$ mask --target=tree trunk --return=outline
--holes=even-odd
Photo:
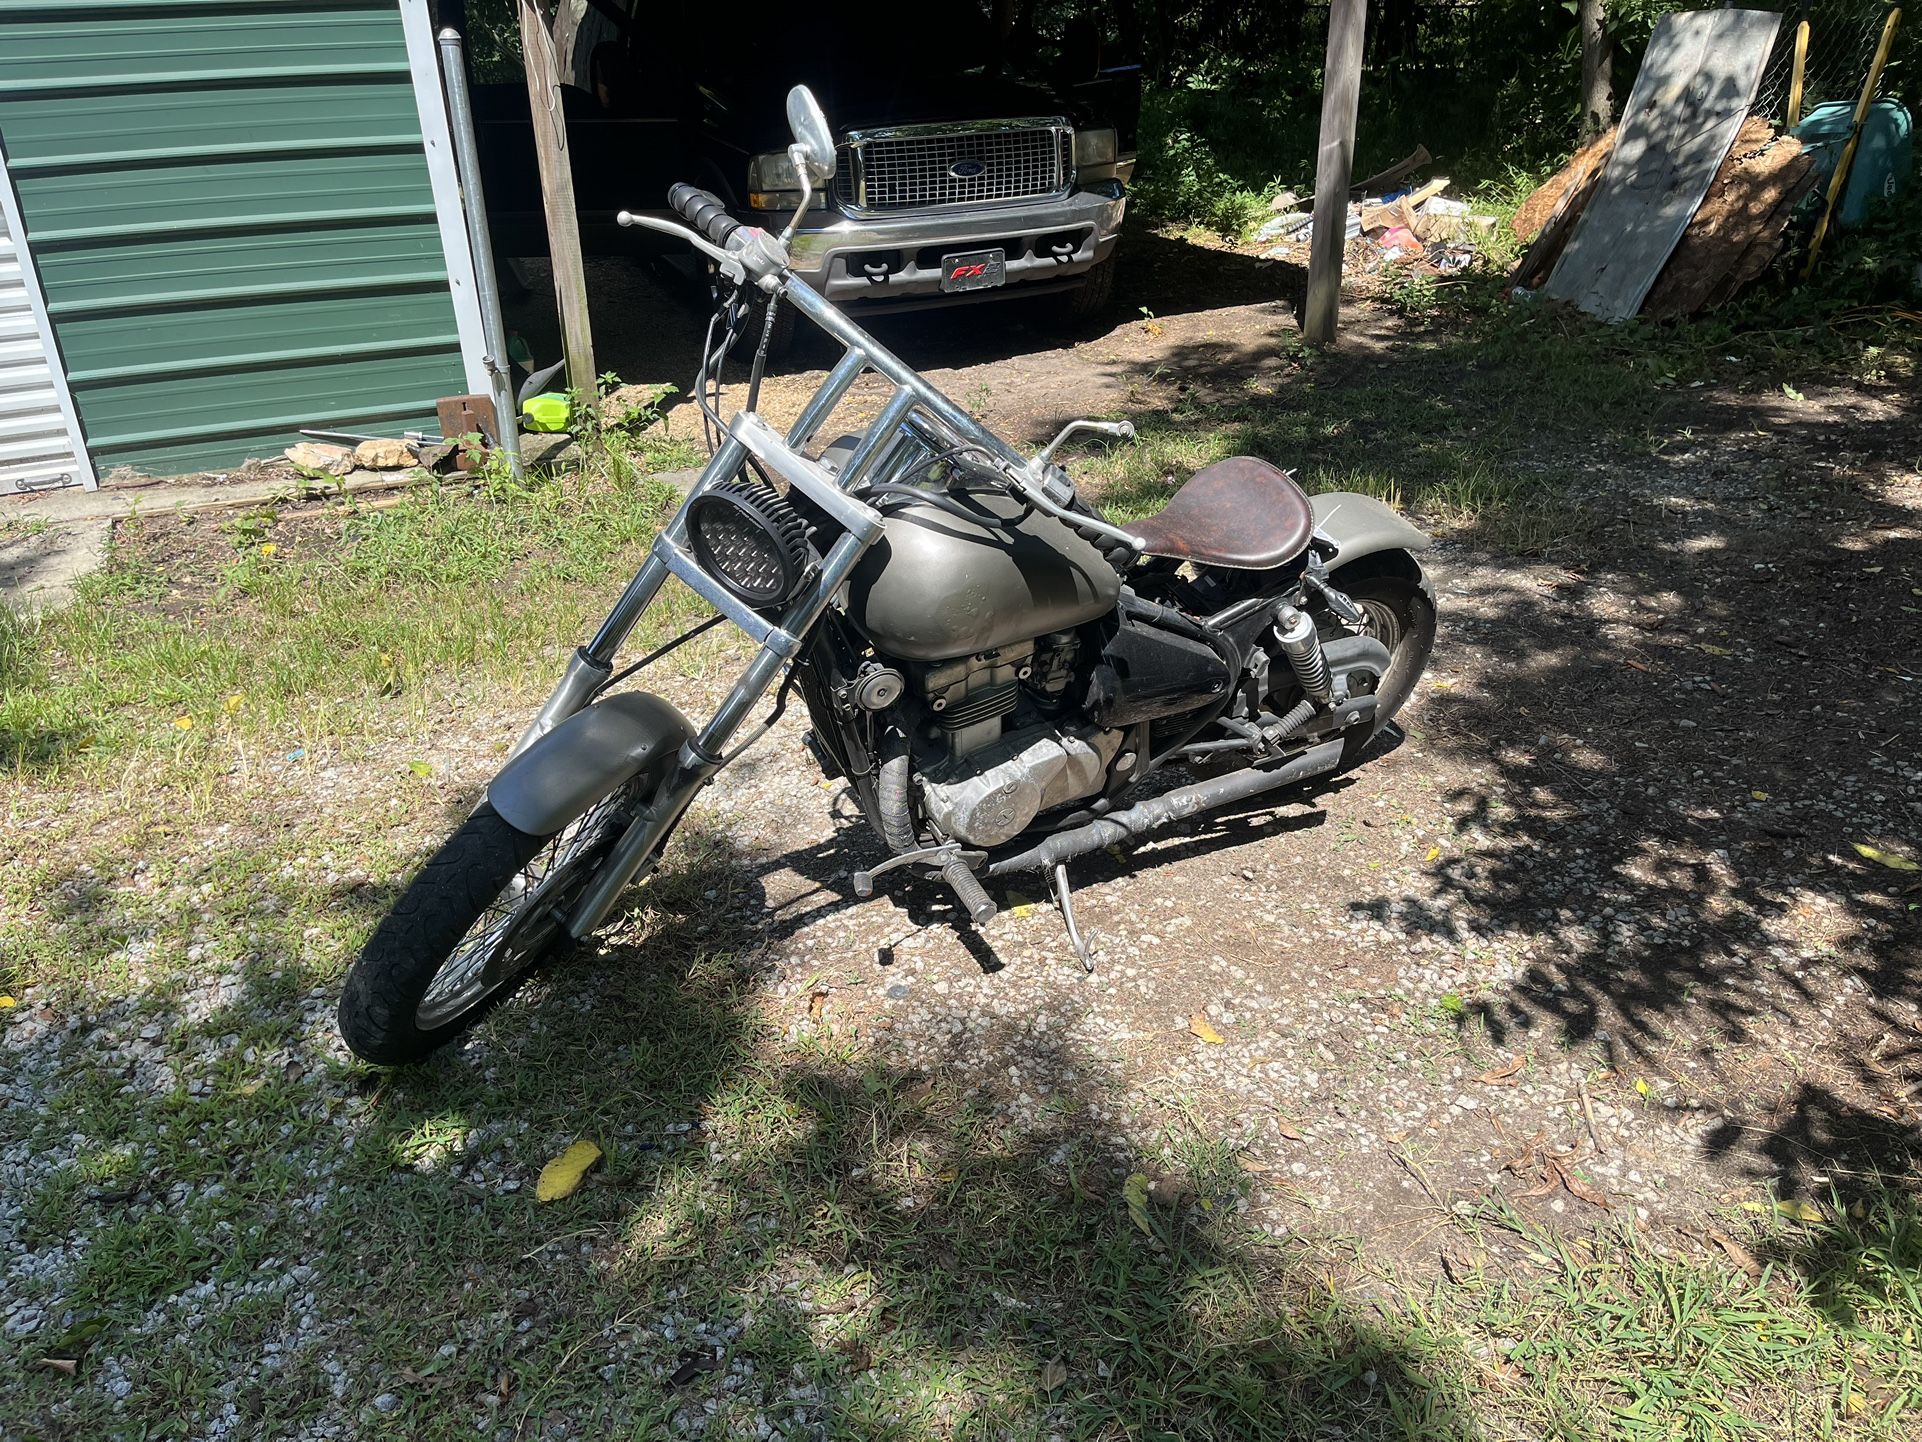
[[[1578,0],[1578,24],[1580,32],[1582,69],[1581,82],[1581,135],[1586,140],[1608,129],[1615,122],[1613,87],[1614,46],[1607,25],[1606,0]]]

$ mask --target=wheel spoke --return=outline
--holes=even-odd
[[[542,950],[549,933],[538,932],[538,945],[520,945],[522,937],[533,931],[543,917],[566,903],[576,886],[571,874],[583,858],[613,839],[618,810],[629,794],[625,788],[604,799],[549,840],[484,909],[432,979],[416,1008],[416,1024],[427,1030],[460,1015],[513,977]]]

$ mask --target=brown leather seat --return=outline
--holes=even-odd
[[[1128,528],[1148,542],[1144,554],[1237,569],[1264,570],[1283,565],[1301,555],[1308,545],[1314,526],[1313,512],[1304,491],[1286,474],[1267,462],[1252,457],[1231,457],[1202,468],[1184,485],[1161,512]]]

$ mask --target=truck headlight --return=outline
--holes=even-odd
[[[1090,129],[1077,129],[1074,133],[1073,159],[1077,170],[1086,171],[1093,168],[1114,166],[1117,158],[1117,136],[1114,128],[1094,128]]]
[[[748,204],[751,209],[766,211],[790,212],[799,204],[803,188],[802,180],[789,156],[784,151],[753,156],[749,162],[747,180]],[[823,208],[826,198],[817,191],[809,208]]]

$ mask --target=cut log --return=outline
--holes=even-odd
[[[1531,194],[1516,211],[1512,224],[1516,237],[1526,244],[1538,236],[1570,191],[1579,189],[1601,173],[1615,142],[1617,130],[1611,129],[1579,150],[1565,167]]]
[[[1522,256],[1510,278],[1513,286],[1532,289],[1546,279],[1558,259],[1584,209],[1599,188],[1603,174],[1603,166],[1598,162],[1578,185],[1564,190],[1527,250]]]
[[[1643,304],[1641,315],[1658,319],[1694,314],[1722,303],[1762,273],[1780,249],[1794,206],[1813,184],[1813,161],[1795,137],[1777,134],[1767,120],[1752,118],[1746,120],[1701,203]]]

